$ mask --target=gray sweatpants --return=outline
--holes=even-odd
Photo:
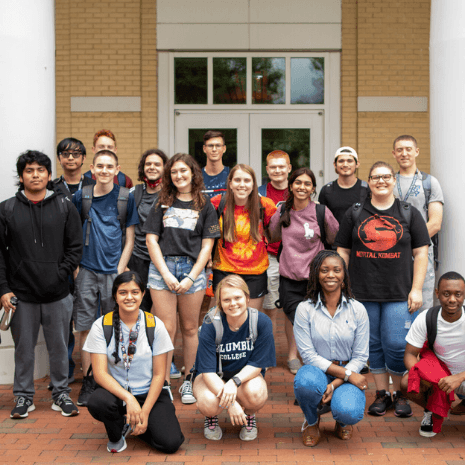
[[[432,244],[428,250],[428,263],[427,270],[422,290],[422,294],[423,302],[422,306],[419,310],[419,314],[420,313],[430,308],[434,305],[435,276],[434,252]]]
[[[35,393],[34,384],[34,359],[40,324],[42,326],[50,362],[50,375],[53,386],[52,397],[56,401],[61,394],[71,392],[67,381],[69,368],[68,353],[69,328],[73,309],[73,298],[69,295],[63,299],[55,302],[42,304],[19,301],[10,327],[15,346],[15,369],[13,393],[16,397],[23,396],[32,400]]]

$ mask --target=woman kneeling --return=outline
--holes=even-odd
[[[296,343],[304,364],[295,377],[294,386],[295,395],[305,415],[305,420],[302,429],[304,446],[315,447],[320,441],[319,423],[321,414],[330,409],[336,422],[335,432],[341,440],[351,439],[353,430],[352,426],[363,418],[365,403],[366,378],[358,372],[364,367],[368,358],[369,326],[367,313],[363,305],[353,299],[350,288],[350,284],[345,262],[336,252],[324,250],[318,253],[310,267],[307,300],[299,304],[295,317],[294,332]]]
[[[263,407],[268,397],[267,385],[264,378],[267,367],[276,366],[275,350],[271,320],[264,314],[248,307],[250,292],[244,280],[236,275],[229,275],[221,280],[216,289],[217,313],[212,319],[206,319],[202,326],[199,337],[199,344],[195,366],[197,375],[194,384],[194,392],[198,408],[205,417],[204,434],[208,440],[221,440],[222,431],[218,424],[218,414],[224,409],[228,409],[231,424],[242,426],[239,437],[243,441],[255,440],[258,432],[254,414]],[[217,339],[218,330],[223,337]],[[217,344],[218,340],[218,349],[219,359],[217,359]]]
[[[152,447],[164,453],[175,453],[184,440],[171,398],[168,385],[164,385],[167,360],[167,353],[174,349],[169,336],[162,321],[150,314],[146,314],[139,309],[144,293],[143,283],[138,273],[127,271],[116,277],[112,289],[112,295],[115,302],[115,310],[95,321],[83,349],[90,352],[94,377],[99,386],[90,397],[88,404],[89,413],[96,419],[103,422],[109,439],[106,449],[110,452],[120,452],[126,449],[125,435],[130,431],[132,435],[138,435]],[[111,331],[111,340],[107,330]],[[149,341],[153,338],[151,347]]]

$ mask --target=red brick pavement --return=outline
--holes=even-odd
[[[254,464],[266,464],[273,463],[298,465],[311,462],[327,465],[359,464],[364,465],[391,463],[397,465],[417,464],[456,465],[465,463],[465,417],[451,417],[444,423],[443,432],[431,439],[419,436],[418,430],[422,415],[421,408],[413,406],[414,416],[408,419],[398,419],[391,410],[383,417],[366,417],[356,426],[352,440],[347,442],[340,441],[333,433],[334,423],[330,415],[322,416],[323,439],[315,449],[302,446],[300,429],[303,419],[300,409],[293,405],[293,377],[286,368],[284,333],[278,329],[277,338],[278,366],[267,373],[270,396],[268,403],[257,416],[259,435],[257,441],[243,442],[238,439],[239,428],[231,426],[223,413],[220,418],[220,424],[224,431],[223,439],[217,442],[205,440],[203,436],[203,419],[194,406],[182,405],[177,390],[181,383],[179,379],[173,381],[173,393],[178,414],[186,440],[178,452],[168,456],[152,450],[143,442],[135,438],[128,439],[128,449],[119,454],[109,454],[106,450],[106,437],[103,425],[93,420],[85,408],[81,408],[78,417],[66,418],[51,409],[51,395],[47,390],[48,378],[36,380],[35,410],[25,420],[10,420],[9,414],[13,404],[12,385],[0,386],[0,464],[20,463],[35,464],[63,463],[70,464],[93,463],[109,463],[152,464],[169,461],[172,465],[205,463],[231,465],[242,463]],[[369,375],[369,390],[367,394],[367,406],[374,400],[374,383]],[[72,398],[76,400],[81,383],[72,384]],[[175,358],[180,361],[181,353],[178,343]],[[283,317],[279,316],[278,327],[283,328]]]

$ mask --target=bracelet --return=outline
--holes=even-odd
[[[332,392],[334,392],[334,387],[332,383],[331,382]]]
[[[195,280],[188,274],[185,276],[190,279],[192,282],[193,283],[195,283]]]

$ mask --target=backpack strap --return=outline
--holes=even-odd
[[[208,324],[213,324],[215,331],[215,343],[218,362],[218,374],[221,378],[223,374],[222,369],[222,364],[220,350],[220,346],[222,339],[224,331],[222,320],[220,312],[217,311],[217,307],[215,306],[210,309],[204,317],[203,322],[210,323]]]
[[[82,196],[81,217],[81,221],[83,225],[86,219],[87,221],[85,241],[85,246],[89,245],[90,232],[91,228],[92,219],[89,215],[90,210],[92,205],[93,193],[93,185],[87,185],[82,188]]]
[[[404,219],[407,223],[410,229],[411,218],[412,214],[411,206],[408,202],[400,201],[400,210],[402,215]]]
[[[144,311],[145,321],[146,334],[147,338],[150,348],[152,348],[154,340],[156,324],[156,321],[154,315],[149,312]]]
[[[5,221],[5,237],[9,236],[8,235],[8,223],[10,218],[12,218],[15,205],[16,201],[16,197],[15,196],[6,200],[4,205]]]
[[[102,320],[103,329],[107,347],[109,346],[113,333],[113,312],[108,312],[110,313],[105,314]]]
[[[120,186],[117,202],[118,217],[117,217],[121,227],[122,231],[125,231],[126,227],[126,223],[128,204],[129,193],[129,189],[125,187]]]
[[[362,202],[358,202],[352,205],[351,217],[353,225],[355,225],[360,216],[364,206],[365,202],[366,201]]]
[[[316,213],[317,221],[320,231],[320,239],[323,244],[327,243],[326,242],[325,220],[325,214],[326,208],[324,205],[316,203]]]
[[[437,306],[427,309],[426,320],[428,347],[430,350],[434,351],[433,347],[437,334],[437,328],[438,316],[441,306]]]
[[[248,307],[249,321],[249,337],[252,341],[254,344],[257,339],[258,335],[258,313],[259,313],[257,309]]]
[[[120,186],[126,188],[126,178],[125,174],[120,171],[117,176],[118,184]]]
[[[130,190],[133,194],[134,195],[136,208],[138,209],[142,199],[144,190],[144,184],[139,184]]]
[[[422,184],[424,192],[425,198],[425,209],[427,217],[428,219],[428,208],[429,202],[431,195],[431,175],[421,171],[422,180]]]

